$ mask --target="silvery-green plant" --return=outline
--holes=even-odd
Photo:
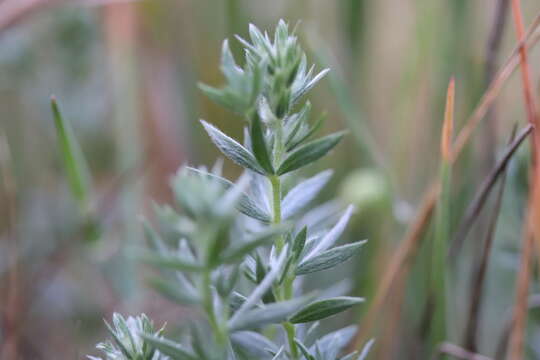
[[[204,85],[199,86],[211,99],[244,117],[246,121],[243,145],[204,120],[202,125],[214,143],[226,157],[246,170],[235,184],[221,176],[222,163],[218,161],[212,169],[184,167],[173,177],[172,184],[176,202],[175,206],[155,206],[159,232],[144,222],[144,226],[150,249],[141,254],[142,260],[159,269],[159,276],[150,280],[151,285],[170,300],[198,308],[203,316],[191,327],[189,340],[177,342],[166,338],[149,326],[131,326],[119,316],[115,316],[115,328],[111,330],[114,342],[99,346],[109,359],[151,360],[162,359],[188,360],[299,359],[311,360],[364,359],[372,342],[359,352],[343,355],[343,350],[356,331],[353,325],[316,339],[318,321],[341,312],[361,302],[362,298],[340,296],[347,291],[347,283],[307,294],[302,293],[303,276],[332,268],[349,259],[359,251],[364,241],[336,246],[353,212],[352,205],[342,211],[333,201],[308,211],[307,208],[328,181],[332,173],[328,170],[290,186],[285,186],[285,180],[295,183],[295,172],[318,160],[338,144],[344,133],[338,133],[312,140],[321,123],[310,123],[311,103],[301,101],[306,93],[323,78],[327,70],[314,75],[313,66],[308,67],[306,56],[285,22],[280,21],[272,38],[250,25],[250,41],[238,38],[245,50],[245,64],[241,67],[234,60],[226,40],[223,45],[221,67],[227,83],[220,89]],[[144,316],[137,324],[149,323]]]

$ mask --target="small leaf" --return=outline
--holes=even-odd
[[[316,121],[313,125],[306,130],[303,134],[299,134],[296,139],[288,145],[287,145],[286,149],[287,151],[291,151],[308,139],[322,128],[326,118],[326,113],[323,113]]]
[[[277,352],[278,350],[275,344],[261,334],[251,331],[239,331],[231,334],[231,341],[236,352],[240,353],[249,359],[258,359],[262,360],[271,358],[270,352]]]
[[[269,324],[279,323],[284,321],[292,314],[299,310],[303,306],[309,302],[312,297],[304,297],[291,300],[274,303],[248,311],[234,321],[229,323],[229,329],[232,331],[259,328]]]
[[[299,347],[302,354],[305,358],[307,360],[316,360],[315,357],[310,354],[309,351],[305,345],[300,341],[296,338],[295,337],[294,341],[297,346],[298,347]]]
[[[253,238],[238,245],[230,248],[225,251],[220,259],[221,263],[234,263],[244,258],[246,254],[251,252],[262,245],[269,242],[273,240],[275,236],[284,232],[285,228],[276,226],[268,229],[255,235]]]
[[[268,212],[259,207],[256,203],[251,197],[244,193],[240,198],[237,204],[237,210],[250,217],[258,220],[265,223],[271,223],[271,217]],[[208,176],[217,180],[221,183],[228,188],[234,186],[234,183],[226,179],[216,175],[210,173],[206,173],[198,169],[190,167],[186,167],[187,170],[191,171]]]
[[[316,351],[317,348],[321,350],[324,359],[335,359],[338,354],[348,345],[356,333],[357,331],[357,327],[353,325],[335,331],[328,334],[316,341],[315,345],[310,347],[310,351],[312,352]]]
[[[151,287],[168,299],[179,304],[186,305],[194,305],[200,303],[201,299],[198,295],[191,292],[186,289],[182,289],[179,283],[173,283],[158,277],[148,280]]]
[[[302,146],[295,150],[286,158],[277,171],[278,176],[284,174],[305,166],[319,159],[325,155],[334,147],[338,144],[345,134],[344,132],[338,132],[310,142]]]
[[[336,314],[364,301],[364,298],[350,297],[338,297],[317,301],[310,304],[291,317],[289,322],[296,323],[304,323],[319,320]]]
[[[256,288],[252,292],[250,295],[230,320],[228,325],[232,328],[238,329],[237,322],[242,322],[242,318],[245,318],[244,313],[246,312],[260,300],[271,287],[274,281],[279,275],[286,260],[287,256],[287,245],[286,245],[279,256],[275,264],[272,269],[268,272]]]
[[[59,146],[62,154],[71,191],[76,200],[83,211],[87,211],[89,193],[91,181],[87,165],[79,144],[75,136],[70,123],[62,115],[56,100],[53,96],[51,99],[51,106],[58,137]]]
[[[296,270],[296,275],[302,275],[327,269],[331,268],[346,261],[353,256],[358,253],[359,250],[366,241],[362,241],[351,244],[348,244],[325,251],[299,264]]]
[[[287,219],[297,214],[315,198],[326,184],[332,175],[332,170],[326,170],[300,183],[288,192],[283,200],[282,207],[282,215],[283,219]]]
[[[307,236],[307,227],[303,227],[301,231],[297,234],[293,242],[293,246],[292,250],[294,255],[294,261],[298,260],[304,248],[306,242]]]
[[[173,359],[178,360],[197,360],[197,357],[189,350],[182,345],[173,341],[167,339],[146,334],[142,333],[140,336],[163,354],[169,356]]]
[[[354,210],[354,206],[350,205],[345,211],[336,224],[322,239],[320,239],[316,245],[312,247],[305,257],[303,261],[307,261],[309,259],[331,247],[336,242],[343,232]]]
[[[293,104],[297,102],[300,98],[312,88],[328,73],[330,69],[327,68],[318,73],[317,75],[306,84],[296,91],[293,96]]]
[[[236,113],[243,111],[245,105],[241,102],[239,100],[232,92],[227,89],[219,89],[202,83],[198,83],[199,89],[209,98],[216,103],[223,106],[232,111]]]
[[[266,142],[261,121],[257,113],[255,113],[252,117],[250,132],[251,136],[252,147],[255,157],[259,164],[265,171],[268,176],[274,174],[274,170]]]
[[[258,165],[257,161],[251,153],[243,146],[233,139],[228,136],[212,125],[202,120],[200,121],[214,143],[222,152],[225,155],[234,162],[243,167],[254,171],[263,175],[265,174],[264,170]]]
[[[176,256],[168,255],[159,255],[147,252],[145,252],[140,255],[140,259],[144,262],[161,268],[182,271],[199,272],[204,270],[204,266],[200,263],[186,257],[177,255]]]

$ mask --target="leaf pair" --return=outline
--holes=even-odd
[[[239,143],[222,132],[212,125],[204,121],[201,121],[205,129],[214,143],[221,151],[226,156],[234,162],[243,167],[263,175],[282,175],[298,169],[307,165],[319,159],[325,155],[338,144],[343,137],[345,133],[341,132],[329,135],[319,139],[312,141],[301,146],[289,154],[279,166],[275,170],[270,157],[270,152],[265,141],[260,120],[257,116],[253,122],[251,128],[251,139],[255,155]]]

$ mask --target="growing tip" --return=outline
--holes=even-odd
[[[452,141],[454,121],[454,108],[455,86],[455,80],[453,76],[450,80],[448,87],[446,101],[446,105],[442,132],[441,145],[441,154],[443,161],[447,162],[451,160],[452,145]]]

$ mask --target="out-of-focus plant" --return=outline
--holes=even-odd
[[[324,207],[305,211],[330,178],[332,172],[324,171],[285,190],[284,179],[324,156],[340,141],[344,134],[338,133],[310,140],[321,124],[309,122],[311,103],[301,103],[303,96],[326,74],[327,69],[315,75],[297,41],[285,22],[280,21],[272,38],[250,25],[250,41],[238,38],[245,50],[245,64],[241,68],[234,60],[226,40],[223,45],[221,67],[227,81],[226,87],[219,89],[205,85],[199,87],[214,101],[245,117],[247,122],[243,145],[207,122],[202,124],[214,143],[226,157],[246,170],[236,184],[222,177],[220,161],[213,169],[182,167],[171,182],[177,206],[155,206],[160,231],[156,231],[145,221],[144,227],[151,250],[143,251],[140,258],[158,269],[160,276],[149,280],[154,288],[171,300],[200,309],[205,318],[193,325],[189,342],[176,342],[165,338],[153,329],[146,318],[125,321],[117,315],[111,332],[115,343],[99,346],[110,359],[216,359],[303,359],[308,360],[365,359],[372,341],[361,351],[343,356],[342,352],[356,331],[353,325],[315,339],[318,321],[336,314],[362,302],[362,298],[329,295],[329,291],[303,294],[302,281],[305,275],[333,268],[355,255],[366,241],[336,246],[353,212],[351,205],[338,216],[334,208]]]

